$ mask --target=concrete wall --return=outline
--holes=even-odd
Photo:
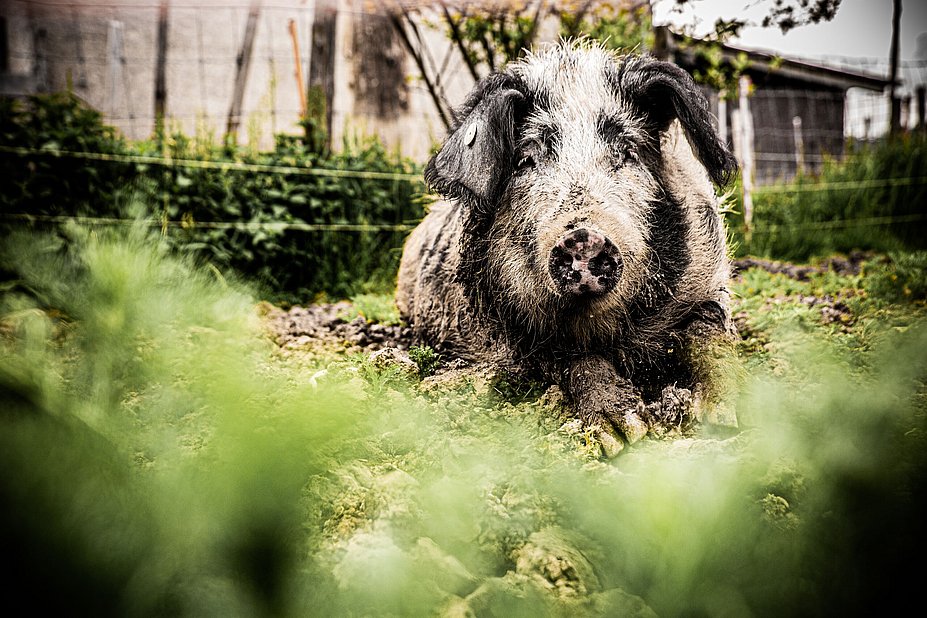
[[[9,53],[8,70],[0,76],[0,94],[23,94],[63,90],[69,87],[130,139],[150,138],[155,127],[155,81],[160,0],[6,0],[0,4],[0,15],[6,22]],[[378,134],[388,146],[418,160],[424,160],[434,143],[444,135],[443,125],[415,67],[398,38],[390,38],[379,3],[360,0],[337,0],[333,144],[338,148],[344,138]],[[244,39],[250,0],[172,0],[167,8],[168,41],[166,59],[166,125],[193,136],[223,138],[233,95],[237,58]],[[262,149],[272,146],[274,133],[299,133],[300,106],[294,50],[288,24],[293,19],[297,29],[304,84],[308,84],[314,0],[266,0],[261,3],[247,84],[242,101],[238,142]],[[460,103],[473,83],[460,57],[442,31],[425,24],[430,17],[436,24],[438,15],[425,9],[419,29],[432,59],[446,70],[444,88],[451,102]],[[394,113],[387,104],[392,100],[399,102]]]

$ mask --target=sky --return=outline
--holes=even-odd
[[[889,56],[892,24],[892,0],[843,0],[833,21],[796,28],[784,35],[775,27],[763,28],[758,26],[745,28],[739,38],[730,42],[735,45],[752,49],[772,51],[786,57],[817,58],[840,56],[852,58],[881,59],[887,60]],[[681,15],[674,12],[675,0],[653,0],[652,5],[655,24],[698,24],[694,34],[700,35],[712,30],[715,19],[720,18],[742,17],[759,24],[771,5],[773,0],[690,0],[686,9]],[[901,56],[902,60],[927,59],[927,0],[903,0],[901,22]],[[918,45],[918,35],[922,35],[920,51]]]

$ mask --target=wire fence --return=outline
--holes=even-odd
[[[156,123],[154,96],[156,61],[163,63],[166,73],[166,120],[180,131],[209,141],[234,119],[252,144],[266,147],[278,133],[295,130],[301,113],[295,72],[298,65],[309,66],[312,58],[311,33],[316,2],[263,0],[257,20],[250,79],[238,113],[233,119],[231,101],[251,0],[172,0],[168,3],[155,0],[120,1],[8,0],[0,11],[9,32],[7,62],[9,73],[28,75],[38,90],[52,91],[70,88],[131,139],[149,138]],[[818,173],[829,160],[842,159],[849,151],[848,140],[865,143],[878,139],[888,129],[890,106],[884,94],[853,88],[845,94],[796,88],[757,89],[752,98],[750,157],[756,162],[754,196],[835,191],[858,191],[925,184],[925,175],[832,182],[789,182],[797,176]],[[311,177],[349,178],[418,183],[421,175],[399,173],[93,152],[48,148],[37,150],[0,145],[0,152],[8,156],[38,156],[141,165]],[[409,229],[407,224],[320,224],[308,222],[240,223],[225,221],[196,221],[196,226],[219,229],[282,229],[343,232]],[[421,84],[412,78],[406,84],[419,99],[409,102],[407,117],[395,123],[393,136],[398,142],[426,132],[431,105]],[[910,96],[915,85],[927,83],[927,61],[907,61],[902,64],[903,96],[900,125],[909,130],[925,123]],[[350,89],[363,67],[342,63],[336,67],[338,87],[332,104],[336,124],[345,122],[355,110]],[[383,10],[376,2],[336,3],[341,32],[350,33],[349,22]],[[887,75],[887,64],[870,59],[829,57],[824,62],[853,71]],[[166,5],[169,37],[165,56],[156,60],[159,13]],[[723,113],[716,98],[714,104],[731,146],[736,146],[734,134],[734,104]],[[464,92],[469,88],[446,54],[441,64]],[[432,38],[421,43],[449,47],[441,28],[432,28]],[[858,218],[858,225],[886,225],[881,217]],[[342,50],[347,59],[364,43],[360,39]],[[97,224],[118,224],[110,218],[84,218]],[[161,220],[156,225],[183,226],[190,222]],[[292,39],[286,27],[292,21],[300,37]],[[10,212],[4,217],[29,217]],[[435,46],[434,57],[443,57]]]
[[[172,168],[209,169],[224,172],[247,172],[275,175],[298,175],[397,181],[415,183],[421,182],[420,174],[376,172],[356,170],[260,164],[231,161],[218,161],[107,153],[70,151],[51,148],[35,149],[0,145],[0,153],[24,157],[35,156],[129,164],[157,165]],[[328,232],[406,232],[414,228],[414,223],[311,223],[300,221],[273,221],[269,222],[168,220],[162,219],[142,221],[143,224],[165,228],[170,227],[185,228],[194,227],[225,230],[249,230]],[[830,191],[859,191],[897,187],[927,186],[927,175],[919,176],[841,181],[817,181],[766,186],[755,189],[754,196],[769,194],[797,194]],[[921,214],[851,218],[834,221],[806,222],[793,225],[771,224],[762,229],[760,233],[797,229],[835,229],[851,227],[877,227],[903,223],[927,221],[927,211]],[[96,225],[133,225],[139,223],[138,219],[125,218],[35,214],[23,213],[0,213],[0,218],[11,221],[57,223],[72,222]]]
[[[417,182],[422,178],[417,174],[324,168],[258,164],[234,161],[220,161],[106,153],[69,151],[52,148],[33,149],[0,145],[0,152],[19,155],[45,156],[126,163],[159,165],[167,167],[182,167],[200,169],[210,169],[222,171],[236,171],[294,175],[321,176],[344,178],[394,180]]]
[[[22,213],[0,213],[0,218],[10,221],[51,223],[59,224],[70,222],[85,225],[127,226],[140,224],[165,229],[170,227],[185,229],[195,227],[220,230],[256,231],[260,230],[279,232],[285,231],[362,233],[377,232],[408,232],[415,228],[415,224],[328,224],[297,222],[253,222],[231,221],[198,221],[150,219],[81,216],[75,215],[45,215]]]

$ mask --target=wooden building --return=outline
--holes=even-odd
[[[710,57],[728,66],[744,67],[738,90],[748,87],[748,93],[707,91],[722,134],[740,159],[751,158],[755,184],[763,185],[793,178],[799,169],[807,173],[815,173],[827,157],[842,157],[846,146],[846,107],[848,89],[857,88],[882,93],[889,83],[888,79],[874,75],[848,71],[728,45],[693,40],[675,33],[664,27],[657,27],[654,54],[677,64],[692,73],[708,71]]]

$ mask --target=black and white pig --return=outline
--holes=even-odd
[[[600,432],[606,452],[616,452],[661,422],[681,422],[671,403],[702,391],[709,382],[711,364],[703,359],[714,342],[732,338],[726,234],[714,185],[724,186],[736,170],[736,162],[715,134],[707,102],[687,73],[675,65],[643,56],[620,56],[590,41],[564,42],[532,54],[479,81],[460,109],[447,139],[425,169],[426,184],[446,199],[436,203],[405,243],[398,279],[397,304],[417,340],[447,354],[474,361],[494,362],[536,374],[563,387],[577,415]]]

